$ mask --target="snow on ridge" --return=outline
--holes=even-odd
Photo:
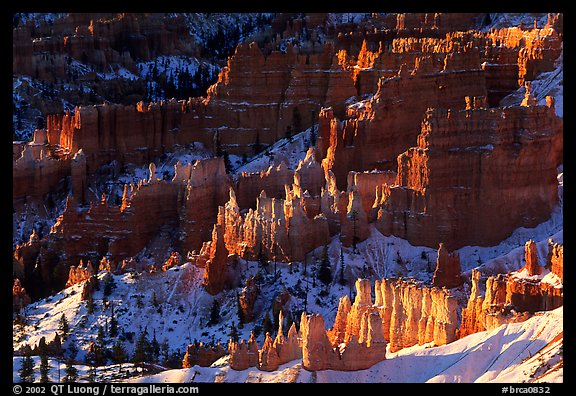
[[[254,367],[240,371],[232,370],[227,364],[216,367],[203,367],[195,366],[189,369],[170,370],[154,375],[135,379],[130,382],[215,382],[216,378],[221,382],[297,382],[340,383],[417,383],[430,382],[453,383],[492,382],[537,382],[541,381],[562,382],[563,378],[562,358],[563,306],[554,310],[540,313],[523,322],[506,324],[492,330],[475,333],[445,345],[433,347],[428,344],[404,349],[395,353],[387,353],[387,359],[365,370],[349,371],[322,370],[313,373],[303,369],[300,359],[281,365],[278,370],[271,372],[263,372]],[[554,371],[549,370],[551,365],[555,367]],[[550,376],[544,375],[551,372]]]

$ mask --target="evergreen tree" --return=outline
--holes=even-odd
[[[315,146],[316,144],[317,137],[316,134],[316,130],[314,125],[312,125],[310,135],[310,146]]]
[[[162,358],[160,360],[159,358],[160,362],[163,366],[166,366],[170,358],[170,355],[168,342],[165,338],[162,343],[160,345],[160,353]]]
[[[292,312],[293,311],[288,311],[285,317],[286,324],[286,328],[288,331],[294,322],[294,318]]]
[[[340,261],[341,265],[340,267],[339,284],[341,285],[345,285],[346,283],[346,281],[344,277],[344,259],[343,250],[341,247],[340,252]]]
[[[48,374],[50,369],[49,360],[48,361],[48,356],[45,352],[40,355],[40,381],[41,383],[45,383],[49,382]]]
[[[245,317],[244,312],[241,306],[240,301],[240,297],[238,293],[236,294],[237,304],[237,313],[239,322],[239,326],[237,327],[241,328],[243,325],[245,321]]]
[[[124,347],[119,339],[117,339],[112,349],[112,360],[114,363],[119,365],[119,367],[118,371],[121,372],[122,367],[122,363],[127,360],[127,355],[126,351]]]
[[[74,365],[73,364],[73,358],[68,358],[66,361],[65,373],[64,382],[71,383],[76,382],[78,377],[78,371]]]
[[[355,209],[351,212],[351,216],[353,221],[353,238],[352,242],[353,250],[354,253],[358,253],[357,243],[358,241],[356,226],[356,223],[358,219],[358,213]]]
[[[148,356],[147,355],[150,348],[149,346],[149,342],[147,338],[147,331],[145,330],[140,333],[135,345],[133,360],[134,363],[138,363],[145,362]]]
[[[34,379],[34,362],[29,351],[27,351],[22,361],[21,366],[19,370],[19,377],[21,382],[33,383]]]
[[[230,330],[228,334],[229,338],[236,342],[240,341],[239,340],[239,334],[234,322],[234,320],[230,326]]]
[[[210,316],[210,318],[208,322],[208,325],[212,325],[216,324],[220,322],[220,306],[217,300],[215,298],[211,307]]]
[[[91,294],[89,294],[87,299],[86,302],[87,313],[91,315],[94,311],[94,303],[93,298]]]
[[[117,337],[118,333],[118,322],[116,318],[114,310],[114,306],[112,304],[111,313],[110,323],[108,335],[112,338]]]
[[[69,358],[73,360],[76,358],[78,351],[78,349],[74,343],[71,343],[69,347],[68,348],[68,354]]]
[[[150,344],[150,361],[154,363],[158,363],[158,358],[160,354],[160,345],[158,341],[157,341],[155,329],[153,333],[153,338]]]
[[[152,303],[154,307],[158,307],[158,303],[155,291],[153,291],[152,294]]]
[[[262,323],[262,327],[264,332],[264,334],[269,333],[272,335],[274,331],[274,325],[269,315],[269,312],[267,311],[264,318]]]
[[[332,277],[330,261],[328,253],[328,247],[326,244],[324,247],[323,256],[318,274],[319,280],[326,285],[327,285],[332,281]]]
[[[61,318],[60,318],[58,330],[60,330],[62,333],[64,339],[68,335],[69,329],[69,325],[67,320],[65,314],[62,314]]]
[[[105,277],[104,284],[104,288],[103,292],[105,298],[106,297],[110,295],[116,286],[114,278],[111,274],[109,274]]]
[[[105,334],[104,329],[102,325],[101,324],[98,328],[97,339],[97,343],[100,347],[104,347],[105,343]]]
[[[142,299],[142,295],[140,294],[138,294],[136,298],[136,304],[137,308],[141,308],[140,309],[144,308],[144,304]]]

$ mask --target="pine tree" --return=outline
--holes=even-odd
[[[118,333],[118,322],[116,318],[114,310],[114,306],[112,304],[111,313],[110,323],[108,335],[112,338],[117,337]]]
[[[92,314],[94,311],[94,303],[93,298],[91,294],[89,294],[88,299],[87,297],[86,304],[87,312],[88,314]]]
[[[105,334],[104,329],[102,325],[101,324],[98,328],[97,339],[97,343],[99,347],[104,347],[105,343]]]
[[[71,383],[76,382],[78,377],[78,371],[74,365],[73,364],[73,358],[69,358],[66,360],[66,364],[65,371],[66,375],[64,378],[64,382]]]
[[[40,381],[41,383],[45,383],[49,382],[48,374],[50,370],[50,367],[48,357],[46,353],[45,352],[40,355]]]
[[[346,281],[344,277],[344,259],[343,250],[341,247],[340,252],[340,261],[341,265],[340,267],[339,284],[342,285],[346,285]]]
[[[216,324],[220,322],[220,306],[217,300],[215,298],[211,307],[210,316],[210,318],[208,322],[208,325],[212,325]]]
[[[160,350],[159,363],[164,366],[165,366],[168,361],[170,356],[168,342],[165,338],[160,345]]]
[[[234,341],[237,342],[239,341],[239,334],[234,322],[234,320],[230,326],[230,330],[228,334],[229,338]]]
[[[73,360],[76,356],[78,352],[78,349],[74,343],[71,343],[69,347],[68,348],[68,354],[69,358]]]
[[[109,274],[105,277],[104,282],[104,288],[103,292],[105,298],[106,297],[110,295],[116,286],[114,278],[111,274]]]
[[[144,304],[142,299],[142,295],[140,294],[138,294],[136,298],[136,304],[137,308],[141,308],[140,309],[144,308]]]
[[[112,360],[114,363],[119,365],[119,369],[118,370],[120,374],[122,367],[122,363],[127,360],[127,355],[126,351],[124,347],[119,339],[117,339],[115,344],[113,345],[112,352]]]
[[[351,216],[353,221],[353,238],[352,242],[353,250],[354,253],[358,253],[357,243],[358,241],[356,226],[356,223],[358,219],[358,213],[355,209],[351,212]]]
[[[147,354],[149,350],[149,342],[147,338],[147,331],[145,330],[140,333],[135,345],[133,360],[134,363],[138,363],[145,362],[147,358]]]
[[[247,319],[244,316],[244,309],[243,311],[242,306],[240,303],[240,296],[237,292],[236,294],[236,307],[238,310],[238,328],[243,328],[239,326],[241,326],[245,323],[243,322]]]
[[[324,247],[323,256],[318,274],[319,280],[326,285],[327,285],[332,281],[332,277],[330,261],[328,253],[328,247],[326,244]]]
[[[152,294],[152,303],[154,307],[158,307],[158,303],[155,291],[153,291]]]
[[[158,363],[158,358],[160,354],[160,345],[158,341],[157,340],[155,329],[154,328],[153,337],[153,338],[150,344],[150,361],[154,363]]]
[[[268,311],[267,311],[264,318],[262,323],[262,327],[265,335],[267,333],[273,334],[274,330],[274,325],[269,315]]]
[[[19,372],[19,377],[21,382],[33,383],[34,379],[34,362],[29,351],[27,351],[24,358],[22,359],[22,363]]]
[[[58,330],[60,330],[62,333],[64,339],[68,335],[69,329],[68,321],[67,320],[65,314],[62,314],[62,315],[60,319]]]

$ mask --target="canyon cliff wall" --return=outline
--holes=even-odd
[[[556,167],[562,162],[562,119],[554,114],[554,99],[549,97],[546,106],[534,105],[532,100],[521,106],[486,109],[482,100],[468,98],[468,110],[431,109],[427,111],[417,145],[398,156],[398,174],[396,185],[384,187],[375,225],[384,235],[396,235],[416,245],[437,246],[441,241],[450,251],[466,245],[493,245],[505,238],[519,226],[532,227],[548,218],[558,200]]]

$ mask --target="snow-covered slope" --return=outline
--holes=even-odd
[[[444,346],[434,347],[429,345],[407,348],[396,353],[387,353],[387,359],[368,369],[352,372],[342,372],[331,370],[320,371],[313,373],[302,368],[301,359],[283,365],[276,371],[271,373],[260,371],[254,368],[238,371],[230,369],[223,359],[209,368],[195,366],[189,369],[170,370],[156,375],[136,379],[132,382],[216,382],[272,382],[365,383],[369,382],[388,383],[411,383],[434,382],[462,383],[481,382],[563,382],[563,306],[555,310],[536,315],[525,322],[503,325],[493,330],[476,333]]]

